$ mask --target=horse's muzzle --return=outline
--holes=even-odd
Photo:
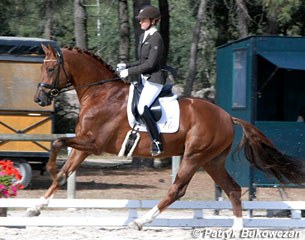
[[[34,102],[43,107],[48,106],[52,103],[52,99],[48,96],[48,94],[40,89],[37,89],[37,91],[34,97]]]

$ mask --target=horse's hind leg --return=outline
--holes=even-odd
[[[212,178],[215,182],[217,184],[223,189],[230,200],[232,204],[234,218],[234,222],[232,228],[232,229],[237,230],[241,230],[243,227],[242,213],[241,196],[241,188],[228,173],[225,167],[225,162],[227,155],[228,154],[224,153],[222,154],[216,158],[205,164],[203,167],[206,171]]]
[[[156,206],[141,217],[132,222],[131,222],[129,226],[139,230],[141,230],[144,224],[152,222],[156,217],[170,205],[177,200],[182,197],[185,193],[188,185],[193,176],[199,168],[198,164],[194,164],[186,161],[190,159],[183,159],[181,163],[181,165],[178,171],[176,178],[174,182],[171,186],[168,192],[166,197],[158,204]]]

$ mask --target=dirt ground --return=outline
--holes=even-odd
[[[76,198],[109,199],[150,199],[161,200],[166,194],[172,182],[171,167],[154,168],[154,169],[143,168],[137,169],[131,168],[130,161],[124,160],[111,156],[103,159],[95,158],[84,162],[77,172]],[[186,194],[181,200],[215,200],[215,190],[214,183],[210,177],[203,170],[199,170],[194,176],[189,186]],[[256,200],[297,200],[304,201],[305,195],[305,189],[285,189],[284,197],[283,199],[278,188],[258,188],[256,196]],[[33,176],[31,185],[26,189],[19,191],[18,198],[30,198],[41,197],[50,185],[51,181],[47,172],[42,177],[38,171],[33,171]],[[56,193],[55,198],[66,198],[66,186],[64,186]],[[243,189],[243,199],[248,201],[248,193],[247,189]],[[59,161],[58,166],[62,165],[62,161]]]
[[[171,184],[172,179],[171,174],[171,168],[139,169],[130,168],[130,162],[126,161],[118,160],[118,164],[114,164],[116,159],[95,159],[94,160],[86,161],[77,172],[77,187],[76,198],[83,198],[114,199],[152,199],[161,200],[166,194]],[[46,239],[55,240],[59,239],[72,240],[102,239],[105,240],[137,240],[141,239],[150,240],[158,240],[162,239],[173,240],[206,239],[217,239],[203,236],[205,229],[177,228],[152,228],[146,227],[141,231],[137,231],[126,227],[120,228],[80,227],[72,227],[38,227],[12,228],[0,227],[0,240],[42,240]],[[215,191],[214,184],[210,177],[203,171],[198,171],[192,180],[185,196],[182,200],[215,200]],[[48,173],[40,177],[38,170],[33,172],[32,184],[29,188],[19,192],[18,198],[35,198],[43,195],[51,183]],[[278,189],[266,188],[257,190],[257,200],[281,200]],[[305,194],[305,189],[287,189],[285,200],[304,200]],[[55,194],[55,198],[67,198],[65,186]],[[295,229],[301,234],[297,239],[305,239],[305,233],[303,229]],[[243,199],[248,201],[248,196],[247,189],[243,189]],[[55,214],[66,214],[71,215],[70,210],[67,214],[64,209],[61,213],[57,211]],[[224,229],[210,229],[217,231],[224,231]],[[76,211],[75,214],[86,214]],[[45,215],[53,212],[45,211]],[[104,218],[106,213],[104,209],[103,214]],[[193,235],[199,231],[199,235]],[[263,238],[266,239],[277,239],[275,238]],[[95,213],[100,215],[100,211]],[[58,165],[62,165],[61,161]]]

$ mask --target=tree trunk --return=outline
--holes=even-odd
[[[53,38],[52,37],[52,32],[53,14],[53,0],[46,0],[45,3],[46,7],[46,11],[45,16],[46,18],[44,30],[44,38],[49,39]]]
[[[135,38],[135,56],[137,56],[137,46],[139,42],[139,37],[142,32],[142,29],[141,31],[139,23],[138,21],[135,17],[137,16],[140,10],[141,10],[143,6],[148,5],[150,4],[150,0],[133,0],[133,23]]]
[[[246,6],[244,0],[236,0],[237,21],[237,29],[239,34],[239,38],[244,38],[248,36],[248,30],[247,21],[249,17],[248,11]]]
[[[169,31],[170,27],[169,8],[168,1],[166,0],[159,0],[159,7],[161,15],[160,29],[160,33],[163,39],[164,43],[164,52],[162,58],[162,64],[164,65],[166,64],[169,50],[170,40],[170,36]]]
[[[130,39],[129,37],[130,31],[129,23],[128,18],[129,20],[128,11],[128,4],[127,0],[119,0],[119,25],[120,37],[119,56],[119,61],[122,62],[129,62],[129,54],[130,48],[129,50]]]
[[[265,32],[266,35],[278,35],[279,29],[278,23],[275,12],[270,12],[267,16],[268,20],[267,18],[267,24]]]
[[[201,0],[200,3],[198,11],[196,24],[194,29],[193,32],[193,40],[191,46],[190,57],[189,72],[186,81],[184,89],[184,95],[186,96],[190,96],[192,91],[193,85],[196,75],[197,54],[199,39],[200,41],[200,32],[201,26],[205,16],[206,2],[206,0]]]
[[[86,49],[88,48],[87,39],[87,33],[86,29],[87,21],[87,16],[85,8],[82,4],[82,0],[74,0],[74,23],[75,29],[74,27],[75,33],[75,38],[76,46],[82,48],[82,49]]]

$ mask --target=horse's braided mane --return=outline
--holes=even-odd
[[[75,51],[79,53],[88,55],[94,58],[100,62],[111,71],[114,72],[115,72],[115,71],[112,66],[108,64],[100,57],[94,53],[90,51],[84,49],[78,48],[80,47],[65,46],[64,48],[71,51]]]

